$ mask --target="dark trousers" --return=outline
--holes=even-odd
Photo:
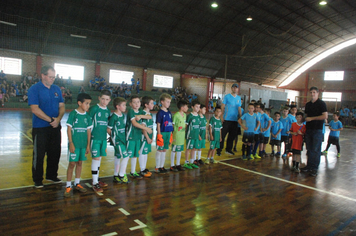
[[[314,170],[318,170],[319,164],[320,164],[321,148],[322,141],[323,135],[322,130],[308,130],[307,128],[305,136],[305,140],[307,151],[308,158],[307,159],[307,167],[310,169]]]
[[[225,120],[223,124],[223,127],[221,132],[222,136],[222,141],[220,144],[220,148],[218,149],[217,150],[218,153],[222,153],[221,152],[224,147],[224,143],[227,133],[229,133],[226,143],[226,147],[225,150],[230,151],[232,150],[233,144],[234,139],[237,138],[238,121],[229,121]]]
[[[43,170],[44,158],[47,153],[47,158],[46,179],[53,179],[57,178],[58,170],[58,166],[61,153],[61,127],[54,128],[50,127],[40,128],[32,128],[33,144],[33,152],[32,173],[32,177],[34,182],[39,182],[43,180]]]

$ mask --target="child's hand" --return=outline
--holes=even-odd
[[[152,144],[152,139],[148,138],[147,141],[148,144]]]
[[[297,134],[302,135],[302,133],[299,129],[297,132]]]
[[[222,138],[220,136],[220,142],[222,142]]]
[[[199,138],[200,142],[202,139],[200,135]]]
[[[214,137],[212,135],[210,138],[210,141],[214,141]]]
[[[146,131],[148,134],[152,134],[153,130],[152,132],[152,129],[147,127],[146,130]]]
[[[249,129],[244,125],[240,126],[245,130]]]
[[[137,115],[136,118],[137,121],[141,120],[141,115]]]
[[[74,142],[70,142],[69,144],[70,148],[70,153],[74,153],[75,151],[75,147],[73,143]]]
[[[90,150],[90,146],[89,145],[86,149],[86,150],[85,154],[89,154]]]

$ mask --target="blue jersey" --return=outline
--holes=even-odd
[[[262,129],[266,129],[268,126],[268,125],[270,118],[266,113],[262,114],[261,113],[260,122],[260,126]],[[267,131],[263,132],[263,133],[265,136],[265,132]]]
[[[157,112],[156,117],[156,123],[160,123],[160,131],[163,132],[172,132],[173,130],[172,114],[171,113],[169,110],[166,112],[161,109]]]
[[[273,120],[271,127],[271,132],[273,135],[277,134],[277,133],[280,129],[284,130],[282,129],[284,128],[282,122],[278,121],[276,122]],[[276,138],[272,137],[270,138],[273,140],[281,140],[281,131],[277,136]]]
[[[225,104],[225,110],[223,115],[224,119],[224,120],[233,121],[237,121],[238,117],[238,107],[241,107],[241,100],[240,96],[236,95],[235,98],[232,94],[228,94],[224,97],[223,104]]]
[[[340,113],[339,111],[340,116],[343,116],[341,117],[345,116],[345,114],[343,109],[340,109]]]
[[[271,129],[273,122],[273,118],[269,117],[270,122],[271,120],[271,124],[270,127],[263,133],[264,135],[264,137],[270,137]]]
[[[287,115],[287,117],[285,118],[281,117],[279,121],[283,124],[283,129],[281,133],[282,136],[288,136],[287,132],[289,131],[292,125],[292,123],[296,122],[296,121],[295,117]]]
[[[255,112],[253,115],[248,114],[250,113],[245,113],[241,118],[241,120],[245,120],[246,124],[247,125],[245,125],[248,129],[244,131],[250,133],[254,133],[255,131],[255,130],[257,124],[258,118]]]
[[[333,119],[329,124],[329,127],[333,129],[338,129],[343,128],[342,123],[338,120],[336,123]],[[340,131],[330,131],[329,136],[339,137],[340,133]]]
[[[257,121],[260,121],[261,115],[262,114],[258,112],[254,114],[258,115],[257,116],[257,120],[256,122],[257,124]],[[257,125],[259,126],[255,125],[257,126],[257,131],[256,129],[255,134],[257,134],[261,133],[260,130],[260,125]]]

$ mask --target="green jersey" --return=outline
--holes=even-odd
[[[86,148],[88,144],[88,136],[87,130],[91,128],[92,128],[92,121],[91,117],[86,113],[87,112],[81,113],[76,110],[72,110],[69,115],[67,122],[66,121],[67,126],[71,127],[72,139],[75,148]]]
[[[176,146],[183,145],[184,145],[185,138],[185,134],[186,128],[185,130],[186,124],[186,115],[187,114],[183,113],[183,117],[180,113],[181,112],[176,112],[173,116],[173,128],[174,126],[173,135],[173,145],[178,145]]]
[[[221,120],[216,118],[214,116],[210,119],[209,124],[212,128],[212,134],[214,138],[214,141],[219,141],[220,139],[220,131],[222,128],[222,124]]]
[[[133,140],[141,140],[142,136],[142,130],[133,126],[132,121],[132,119],[135,119],[135,116],[138,115],[143,115],[143,112],[140,108],[136,113],[131,107],[128,111],[127,115],[126,126],[126,141]],[[142,120],[138,121],[136,119],[136,122],[141,124],[142,122]]]
[[[206,130],[207,120],[205,116],[205,115],[201,116],[200,117],[200,132],[199,134],[202,139],[205,139],[206,135]]]
[[[107,138],[107,131],[108,119],[110,115],[110,110],[107,108],[103,108],[99,106],[99,104],[96,105],[90,108],[89,113],[90,117],[92,118],[93,124],[92,135],[92,139],[97,140],[106,140]]]
[[[200,119],[198,113],[197,115],[193,115],[192,113],[187,116],[186,122],[188,126],[187,129],[186,139],[199,139],[200,123]]]
[[[125,118],[123,114],[121,116],[117,115],[119,114],[113,113],[109,119],[108,128],[110,128],[112,133],[111,132],[112,139],[115,144],[122,144],[126,145],[125,132]]]
[[[152,129],[153,131],[153,119],[142,119],[142,124],[145,124],[145,126]],[[143,110],[143,114],[146,115],[151,115],[152,117],[152,114]],[[149,134],[148,135],[151,140],[152,140],[153,137],[153,133]],[[146,140],[146,139],[142,133],[142,141]]]

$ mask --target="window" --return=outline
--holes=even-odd
[[[322,95],[322,100],[325,101],[334,101],[341,102],[342,94],[341,92],[323,92]]]
[[[61,77],[63,76],[63,79],[67,79],[71,76],[71,80],[76,80],[83,81],[84,79],[84,66],[69,65],[65,64],[61,64],[55,63],[54,66],[55,72],[56,70],[56,76],[58,73],[60,78]]]
[[[133,78],[134,74],[134,72],[126,71],[114,70],[110,69],[109,76],[109,83],[120,84],[124,81],[126,83],[130,85],[131,85],[131,79]]]
[[[22,73],[22,60],[20,59],[14,58],[0,57],[0,70],[4,70],[2,71],[6,74],[21,75]]]
[[[324,78],[324,80],[329,81],[342,81],[344,78],[344,71],[325,71]]]
[[[155,75],[154,74],[153,85],[154,87],[171,88],[173,88],[173,77],[171,76]]]

